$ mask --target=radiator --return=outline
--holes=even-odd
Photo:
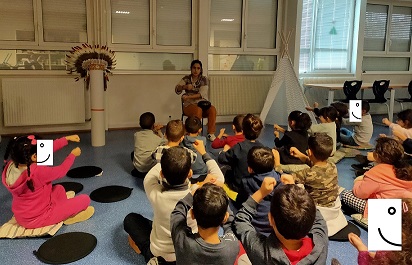
[[[251,113],[256,114],[261,112],[272,81],[273,75],[261,75],[257,76],[245,75],[240,75],[232,76],[223,75],[219,76],[210,76],[210,100],[217,110],[219,116],[243,114]]]
[[[45,125],[64,124],[85,123],[85,107],[83,82],[75,82],[73,78],[28,78],[23,77],[19,78],[2,78],[2,93],[4,122],[4,126],[22,126]]]

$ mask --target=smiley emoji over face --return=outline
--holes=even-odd
[[[37,164],[40,165],[48,165],[52,166],[53,164],[53,140],[37,140]]]
[[[368,199],[368,250],[373,251],[400,251],[402,247],[402,203],[401,199]]]

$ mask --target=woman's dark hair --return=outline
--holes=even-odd
[[[35,135],[31,135],[29,136],[23,136],[11,138],[6,148],[6,151],[4,157],[5,164],[9,157],[10,157],[14,164],[17,169],[19,164],[23,164],[27,166],[28,179],[27,180],[27,185],[31,191],[34,191],[34,186],[32,181],[30,178],[30,166],[32,162],[31,158],[33,154],[37,153],[37,145],[35,141]]]
[[[191,70],[192,68],[195,64],[199,64],[201,69],[200,74],[201,75],[203,75],[203,69],[202,62],[200,60],[196,59],[197,60],[193,60],[191,63],[190,68]]]
[[[407,109],[402,111],[397,114],[398,120],[401,120],[405,125],[407,129],[412,128],[412,109]]]
[[[377,156],[378,162],[393,165],[395,172],[397,178],[403,180],[412,181],[412,166],[403,159],[404,155],[404,149],[401,143],[394,139],[386,137],[382,137],[377,139],[376,149],[375,147],[374,155]]]
[[[247,114],[244,118],[242,124],[243,133],[246,139],[250,140],[254,140],[258,138],[263,128],[263,124],[260,118],[252,114]]]
[[[293,111],[289,114],[288,119],[288,120],[293,121],[295,121],[295,124],[293,129],[296,130],[306,131],[311,127],[312,123],[310,116],[306,113],[304,113],[300,111]]]

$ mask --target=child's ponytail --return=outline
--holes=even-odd
[[[412,166],[404,160],[398,160],[393,164],[394,166],[394,168],[396,176],[399,179],[407,181],[411,181],[412,179]]]
[[[34,135],[14,137],[8,144],[4,158],[6,160],[10,157],[13,163],[16,168],[21,164],[27,165],[27,171],[28,177],[26,182],[28,187],[31,191],[34,191],[34,186],[33,182],[31,178],[30,166],[32,163],[32,155],[37,153],[37,141]]]
[[[381,137],[376,140],[377,142],[376,147],[374,153],[377,157],[378,162],[393,165],[396,177],[401,180],[410,181],[412,180],[412,166],[404,160],[404,149],[401,143],[394,139],[386,137]]]

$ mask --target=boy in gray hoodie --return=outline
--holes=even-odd
[[[316,208],[314,201],[305,190],[295,185],[285,185],[278,187],[274,190],[276,183],[276,179],[267,176],[263,181],[261,188],[248,198],[243,207],[236,215],[234,223],[234,232],[242,243],[247,254],[252,264],[292,264],[307,265],[311,264],[322,265],[326,264],[326,260],[328,251],[328,234],[326,224],[321,214]],[[259,203],[273,191],[273,195],[268,218],[273,231],[268,237],[258,233],[252,224],[252,220],[256,215],[256,209]]]

